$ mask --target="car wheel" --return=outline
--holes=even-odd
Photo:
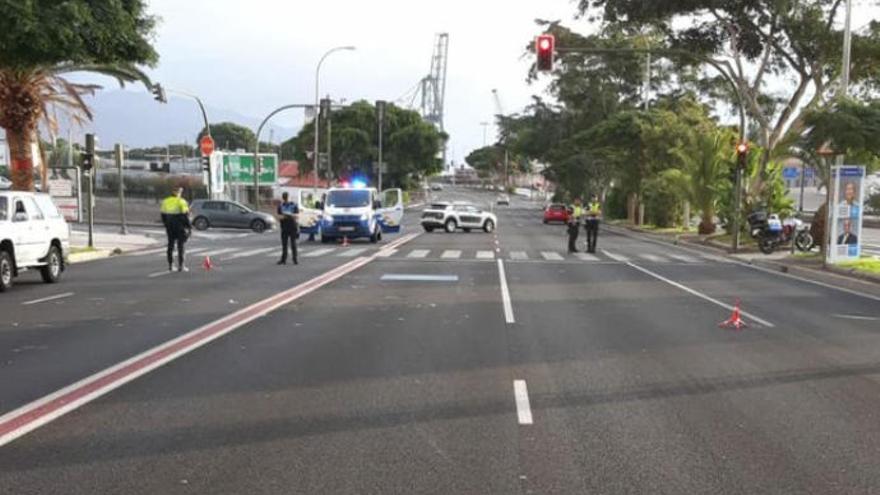
[[[210,225],[208,220],[204,217],[200,216],[193,221],[193,225],[196,230],[203,231],[208,229]]]
[[[258,220],[254,220],[251,224],[251,228],[254,232],[259,233],[263,233],[266,229],[266,223],[262,220],[256,219]]]
[[[432,226],[423,226],[424,230],[429,233],[433,232],[434,231],[434,227]]]
[[[486,221],[484,224],[483,229],[486,233],[490,233],[494,231],[495,227],[494,223],[491,219]]]
[[[372,234],[370,237],[370,243],[374,244],[378,242],[380,237],[380,235],[378,229],[376,229]]]
[[[457,228],[457,223],[454,219],[450,219],[445,222],[444,227],[445,231],[448,233],[454,233]]]
[[[47,265],[40,268],[42,278],[45,283],[56,283],[60,278],[62,267],[62,259],[60,251],[56,246],[52,246],[47,257]]]
[[[0,292],[4,292],[10,288],[11,289],[14,270],[14,267],[12,257],[7,251],[0,251]]]
[[[545,224],[549,224],[549,221],[546,219],[544,219],[543,222]]]

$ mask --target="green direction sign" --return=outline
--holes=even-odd
[[[223,169],[226,182],[232,185],[254,185],[254,154],[235,154],[225,153],[223,156]],[[259,157],[261,161],[261,172],[259,178],[260,185],[267,186],[275,185],[277,181],[278,159],[277,155],[273,154],[260,154]]]

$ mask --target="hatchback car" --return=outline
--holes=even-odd
[[[426,232],[431,232],[436,229],[443,229],[448,233],[452,233],[459,229],[469,232],[473,229],[481,229],[488,233],[493,232],[497,224],[497,218],[493,213],[484,211],[471,203],[435,203],[426,208],[422,215],[421,224]]]
[[[250,229],[257,233],[261,233],[268,229],[275,229],[277,221],[273,216],[263,212],[255,211],[237,202],[222,200],[194,200],[191,206],[191,212],[193,227],[197,230],[206,230],[211,227],[220,228],[239,228]]]
[[[506,194],[502,194],[497,197],[496,204],[501,205],[510,205],[510,196]]]
[[[566,205],[559,203],[554,203],[549,205],[544,209],[543,216],[543,223],[546,224],[553,222],[558,222],[567,223],[569,219],[569,212]]]

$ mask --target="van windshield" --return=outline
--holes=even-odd
[[[340,190],[336,191],[332,191],[328,193],[327,202],[328,206],[333,207],[340,207],[347,208],[368,206],[370,203],[370,195],[368,190]]]

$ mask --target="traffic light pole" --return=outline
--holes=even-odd
[[[121,225],[120,234],[124,235],[128,234],[125,209],[124,190],[124,175],[123,171],[124,167],[124,152],[122,144],[117,143],[115,147],[115,158],[118,174],[118,189],[120,212],[120,217]]]

